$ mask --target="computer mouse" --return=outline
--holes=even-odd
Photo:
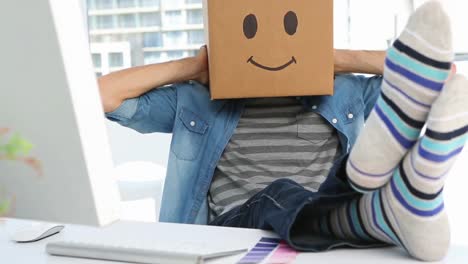
[[[43,239],[49,237],[58,233],[64,229],[64,225],[50,224],[41,224],[37,225],[31,226],[18,231],[11,236],[11,240],[20,243],[24,243],[35,242]]]

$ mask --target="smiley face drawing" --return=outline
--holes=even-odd
[[[333,89],[333,0],[290,0],[286,1],[278,0],[205,0],[207,11],[208,44],[210,61],[210,78],[211,94],[213,99],[230,98],[243,98],[300,95],[320,95],[329,94]]]
[[[243,28],[244,34],[247,39],[253,39],[257,33],[258,28],[258,24],[256,16],[254,14],[250,14],[245,17],[243,24]],[[293,36],[297,32],[298,24],[298,19],[296,13],[292,11],[290,11],[285,14],[284,19],[284,27],[285,31],[288,35]],[[255,66],[262,69],[270,71],[279,71],[284,69],[288,67],[292,64],[298,63],[293,55],[290,60],[284,64],[276,67],[272,67],[266,66],[254,60],[254,56],[251,56],[247,61],[247,63],[250,63]]]

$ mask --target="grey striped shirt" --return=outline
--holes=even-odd
[[[218,216],[245,202],[251,197],[274,181],[281,178],[289,178],[304,186],[307,190],[316,191],[325,180],[332,166],[335,159],[339,154],[339,143],[336,131],[329,123],[318,114],[305,111],[301,103],[296,98],[265,98],[249,100],[242,115],[238,125],[217,166],[209,193],[209,203],[212,217]]]

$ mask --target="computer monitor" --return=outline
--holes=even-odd
[[[86,29],[79,1],[48,0],[28,1],[3,1],[0,10],[0,210],[3,216],[58,222],[92,225],[106,225],[119,218],[118,207],[120,199],[116,183],[111,174],[113,165],[105,125],[105,121],[88,45]]]

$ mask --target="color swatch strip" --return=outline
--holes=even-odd
[[[260,263],[279,245],[281,241],[280,239],[272,238],[267,238],[263,237],[265,238],[261,238],[259,242],[236,264],[255,264]]]
[[[296,258],[298,254],[299,253],[287,245],[288,244],[283,241],[281,241],[278,247],[273,254],[269,259],[266,264],[291,264]]]

